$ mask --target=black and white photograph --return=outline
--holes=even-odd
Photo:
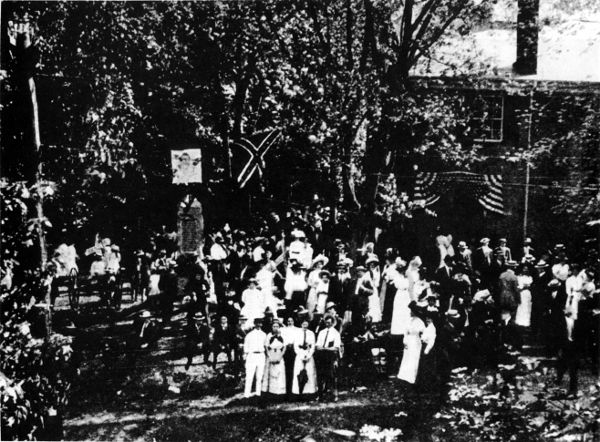
[[[596,441],[600,439],[600,0],[44,0],[0,0],[0,441],[179,441],[344,442]]]

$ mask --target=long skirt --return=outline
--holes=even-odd
[[[294,371],[294,367],[296,356],[293,345],[288,345],[285,353],[283,358],[284,360],[286,371],[286,393],[289,394],[292,392],[292,385],[294,376],[293,375]]]
[[[282,395],[286,393],[286,378],[285,363],[283,359],[282,359],[275,363],[267,358],[262,382],[262,391],[265,392],[278,395]]]
[[[317,376],[314,358],[311,357],[308,361],[303,361],[298,355],[295,360],[293,374],[292,393],[297,395],[302,394],[315,394],[317,391]],[[303,369],[306,370],[307,377],[307,381],[300,393],[298,377]]]
[[[412,384],[414,384],[417,377],[421,352],[422,343],[419,335],[411,335],[409,334],[404,337],[405,348],[400,367],[398,378]]]
[[[159,286],[160,276],[159,274],[151,274],[149,278],[149,290],[148,294],[149,296],[158,295],[160,292]]]
[[[382,316],[380,302],[377,292],[375,292],[369,296],[368,301],[368,314],[371,318],[373,323],[381,322]]]
[[[316,289],[313,287],[309,290],[306,302],[306,307],[309,313],[310,318],[312,319],[315,309],[317,305],[317,294]]]
[[[520,292],[520,303],[517,309],[515,321],[517,325],[525,327],[529,327],[531,323],[532,301],[531,293],[529,289],[525,289]]]

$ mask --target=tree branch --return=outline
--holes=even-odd
[[[449,26],[455,21],[462,12],[464,12],[464,7],[469,0],[463,0],[461,3],[450,16],[447,20],[438,30],[434,35],[424,46],[417,48],[413,56],[410,58],[409,63],[411,66],[415,64],[420,56],[424,54],[431,46],[437,42],[446,31]]]

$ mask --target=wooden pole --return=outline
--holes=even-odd
[[[530,180],[530,169],[529,152],[531,148],[532,119],[533,109],[533,87],[530,92],[529,109],[528,134],[527,142],[526,165],[525,188],[524,205],[523,228],[523,242],[527,237],[527,226],[528,222],[529,202]]]
[[[39,112],[34,74],[35,60],[32,58],[36,56],[33,46],[33,28],[26,18],[21,22],[16,24],[8,24],[13,28],[9,30],[15,37],[16,55],[21,58],[16,62],[22,66],[18,73],[23,77],[16,80],[26,89],[22,99],[27,94],[28,108],[30,105],[30,127],[32,143],[32,152],[36,159],[33,176],[28,176],[28,180],[32,180],[37,191],[36,200],[36,216],[39,222],[38,231],[38,242],[40,254],[40,262],[41,272],[45,271],[47,260],[47,249],[44,232],[43,213],[43,192],[40,185],[42,173],[42,164],[40,160],[41,143],[39,119]],[[45,317],[46,333],[46,339],[50,337],[52,330],[51,307],[51,291],[50,286],[45,295],[45,303],[46,313]]]

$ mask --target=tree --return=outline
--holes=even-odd
[[[231,186],[231,152],[238,138],[277,129],[284,135],[271,157],[264,195],[274,199],[304,201],[328,184],[332,190],[327,196],[332,205],[358,214],[361,233],[371,221],[380,176],[393,172],[403,177],[412,173],[412,165],[422,153],[455,152],[461,148],[449,131],[450,113],[441,111],[440,102],[429,102],[423,111],[409,86],[409,70],[439,42],[452,33],[465,32],[486,15],[490,2],[440,0],[395,2],[343,0],[325,3],[308,0],[300,2],[125,3],[108,1],[101,9],[97,4],[68,2],[6,4],[5,10],[28,11],[39,25],[43,58],[42,68],[50,100],[41,118],[56,161],[45,169],[46,176],[59,182],[64,191],[77,197],[56,200],[56,211],[72,213],[78,225],[92,224],[99,219],[112,224],[105,228],[112,233],[124,222],[135,224],[130,212],[156,211],[164,203],[169,175],[166,153],[169,143],[187,133],[209,152],[206,192],[218,195]],[[129,168],[133,168],[147,184],[143,186],[123,186]],[[71,179],[64,183],[64,166],[72,170]],[[301,172],[303,186],[293,184]],[[428,143],[423,136],[446,142]],[[57,231],[72,225],[68,220]],[[10,113],[10,101],[3,110]]]

